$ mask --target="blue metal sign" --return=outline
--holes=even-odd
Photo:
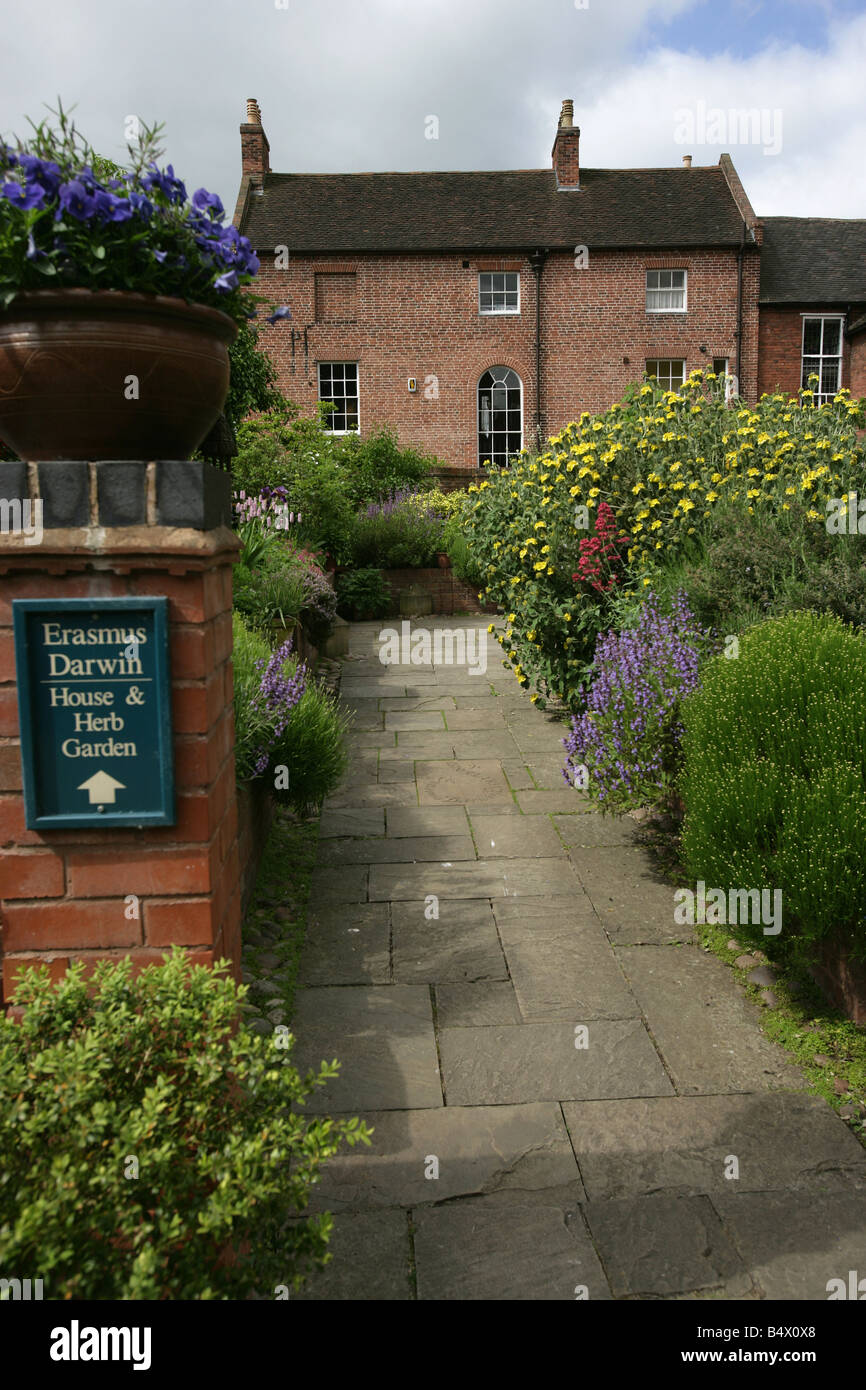
[[[167,615],[167,598],[141,598],[12,600],[26,824],[35,830],[117,826],[132,828],[175,823]]]

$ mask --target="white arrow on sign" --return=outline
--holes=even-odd
[[[113,804],[116,799],[116,789],[125,789],[125,785],[115,779],[104,771],[100,769],[78,787],[79,790],[87,790],[90,803]]]

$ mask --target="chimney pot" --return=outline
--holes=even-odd
[[[573,127],[573,99],[565,99],[562,103],[562,109],[559,123],[561,128],[569,128]]]
[[[261,183],[265,175],[270,172],[269,153],[269,143],[262,125],[260,109],[256,98],[248,98],[246,105],[246,123],[241,125],[240,131],[241,135],[242,169],[243,175],[249,175],[254,182]]]
[[[682,161],[684,168],[692,168],[692,155],[688,154],[683,156]]]

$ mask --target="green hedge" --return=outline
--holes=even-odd
[[[812,962],[823,942],[831,937],[860,957],[866,957],[866,855],[866,638],[834,618],[803,611],[762,623],[741,636],[738,657],[717,656],[704,668],[701,688],[685,701],[681,792],[685,810],[682,849],[691,876],[721,890],[763,888],[782,891],[783,924],[779,935],[764,935],[762,925],[743,929],[769,954]]]
[[[358,1121],[308,1117],[298,1107],[337,1070],[335,1062],[302,1079],[292,1063],[287,1031],[261,1038],[238,1024],[239,989],[230,978],[190,962],[178,949],[164,965],[148,967],[133,980],[129,961],[99,964],[89,982],[74,965],[60,984],[52,987],[45,967],[26,972],[15,999],[26,1006],[21,1023],[0,1015],[0,1268],[5,1275],[40,1276],[47,1299],[236,1299],[252,1294],[275,1299],[278,1286],[299,1287],[306,1271],[324,1263],[331,1220],[326,1215],[300,1219],[322,1162],[343,1142],[369,1141]]]

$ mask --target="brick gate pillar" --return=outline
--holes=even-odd
[[[42,961],[59,977],[72,961],[131,956],[136,966],[158,961],[172,944],[181,944],[201,964],[228,957],[238,978],[240,966],[240,909],[232,697],[232,565],[240,545],[231,529],[230,476],[209,464],[191,461],[60,462],[0,463],[0,499],[31,499],[30,535],[9,525],[15,509],[7,506],[0,541],[0,930],[4,998],[8,1000],[22,966]],[[24,598],[113,598],[167,597],[176,813],[176,824],[135,829],[33,830],[25,825],[12,602]]]

